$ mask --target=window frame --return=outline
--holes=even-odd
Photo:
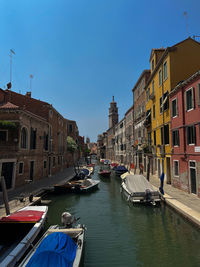
[[[179,129],[175,129],[177,130],[172,130],[172,146],[175,147],[179,147],[180,146],[180,142]],[[175,144],[174,140],[175,141],[176,138],[176,144]],[[175,134],[178,133],[178,135]]]
[[[162,69],[160,69],[159,72],[159,88],[162,84]]]
[[[0,129],[0,132],[5,132],[5,138],[6,136],[5,140],[0,140],[2,142],[8,142],[8,130],[4,129]]]
[[[20,134],[20,148],[22,149],[26,149],[27,150],[29,146],[28,142],[29,144],[29,132],[27,127],[23,126],[21,129]],[[22,147],[22,130],[25,129],[26,133],[26,147]]]
[[[195,88],[192,87],[188,88],[185,92],[185,100],[186,112],[188,112],[194,109],[194,89]],[[188,107],[187,102],[188,104],[187,99],[187,94],[190,90],[191,92],[191,108],[188,109]]]
[[[166,60],[163,65],[164,73],[163,72],[163,76],[164,82],[168,77],[168,72],[167,67],[168,63],[167,65],[167,60]],[[165,67],[166,65],[166,69]],[[166,74],[165,72],[166,70]],[[165,75],[166,75],[166,76],[165,77]]]
[[[192,146],[192,145],[196,145],[196,126],[194,125],[190,125],[192,126],[188,126],[186,127],[186,131],[187,137],[186,135],[187,139],[187,145]],[[192,133],[193,134],[192,139],[194,140],[189,140],[189,129],[190,129],[193,128],[194,129]],[[190,144],[189,141],[192,141]],[[191,136],[190,137],[191,139]]]
[[[179,160],[173,160],[173,171],[174,177],[179,177],[180,173],[179,174],[180,167],[179,169]],[[178,163],[177,166],[178,170],[178,174],[176,174],[175,169],[176,171],[175,167],[175,163]]]
[[[177,98],[174,98],[171,102],[172,118],[176,118],[178,116],[177,111]],[[175,115],[173,115],[173,103],[176,102],[175,109]]]
[[[18,165],[18,175],[23,175],[24,171],[24,162],[19,162]],[[20,172],[20,164],[22,164],[22,172]]]

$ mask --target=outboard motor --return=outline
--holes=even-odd
[[[61,221],[63,225],[67,228],[71,228],[73,223],[74,223],[74,220],[72,216],[69,212],[63,212],[61,216]]]
[[[151,202],[152,200],[152,194],[150,190],[148,189],[146,189],[145,192],[145,198],[146,202]]]

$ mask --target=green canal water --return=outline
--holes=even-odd
[[[49,225],[62,223],[60,219],[62,212],[68,211],[73,215],[80,218],[80,223],[85,224],[87,228],[85,240],[84,254],[82,266],[87,267],[127,267],[131,266],[160,267],[185,267],[190,266],[195,267],[200,266],[200,231],[193,226],[170,208],[164,205],[158,207],[138,205],[134,206],[128,203],[122,196],[120,192],[120,179],[113,174],[110,179],[106,178],[101,179],[98,175],[98,166],[96,166],[93,178],[102,181],[99,185],[99,190],[86,195],[71,194],[61,195],[48,195],[47,199],[52,199],[52,203],[49,205],[47,229]]]

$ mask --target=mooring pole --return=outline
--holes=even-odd
[[[3,198],[5,206],[6,212],[7,216],[8,215],[10,214],[10,210],[9,205],[7,191],[4,177],[3,175],[0,179],[2,191],[3,193]]]

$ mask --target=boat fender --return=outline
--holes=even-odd
[[[145,198],[146,202],[151,202],[152,200],[152,194],[150,190],[148,189],[146,189],[145,192]]]

